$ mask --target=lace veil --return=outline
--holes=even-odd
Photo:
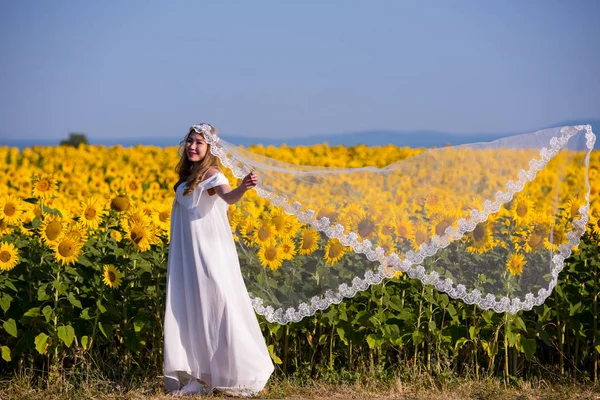
[[[589,200],[588,163],[596,139],[589,125],[554,128],[488,142],[432,149],[382,168],[334,168],[294,165],[263,156],[234,145],[211,133],[209,126],[203,124],[192,127],[204,135],[212,153],[219,158],[232,183],[254,170],[259,180],[257,187],[229,209],[229,217],[245,281],[256,311],[272,322],[283,324],[300,320],[382,282],[404,274],[466,303],[500,312],[515,313],[543,303],[556,285],[558,274],[585,231],[588,220]]]

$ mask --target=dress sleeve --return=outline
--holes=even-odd
[[[208,179],[204,182],[202,183],[203,189],[207,190],[216,186],[222,185],[225,184],[229,184],[229,182],[223,173],[219,172]]]

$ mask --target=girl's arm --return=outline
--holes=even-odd
[[[241,199],[245,193],[247,191],[256,186],[257,182],[257,178],[256,173],[252,172],[244,177],[241,184],[237,188],[233,189],[227,184],[216,186],[213,188],[218,195],[227,203],[231,205],[235,203]],[[219,171],[211,169],[207,174],[207,178],[217,173]]]

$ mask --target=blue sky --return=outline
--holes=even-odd
[[[114,1],[27,1],[0,1],[0,137],[65,138],[70,131],[84,132],[90,137],[172,137],[179,140],[191,124],[207,121],[218,127],[223,136],[293,137],[370,130],[403,131],[425,129],[464,133],[525,132],[569,119],[600,119],[600,1],[313,1]]]

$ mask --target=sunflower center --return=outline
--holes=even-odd
[[[358,226],[358,232],[360,236],[364,238],[368,236],[372,233],[375,228],[375,224],[370,220],[368,219],[364,219],[366,220],[361,221]]]
[[[84,214],[85,218],[88,220],[92,220],[96,217],[97,213],[96,209],[94,207],[90,206],[88,206],[85,211]]]
[[[139,228],[136,228],[132,230],[130,236],[132,241],[137,244],[144,239],[144,232],[143,230]]]
[[[307,234],[305,236],[304,234],[302,248],[305,249],[309,249],[313,246],[314,242],[313,238],[311,235]]]
[[[285,225],[285,219],[281,216],[276,216],[272,218],[272,221],[278,231],[282,231],[284,229]]]
[[[167,211],[164,211],[160,212],[158,217],[160,221],[164,223],[164,222],[168,222],[170,218],[170,213]]]
[[[539,233],[541,232],[534,231],[531,236],[529,241],[529,245],[533,248],[537,248],[542,242],[543,239],[541,234]]]
[[[62,230],[62,223],[59,221],[51,221],[47,226],[45,230],[45,232],[47,239],[51,241],[56,239],[60,234]]]
[[[6,203],[4,209],[4,214],[9,217],[11,217],[15,215],[16,211],[16,207],[11,203]]]
[[[482,241],[485,237],[485,228],[483,224],[478,224],[474,230],[473,232],[473,236],[474,240],[478,242]]]
[[[437,224],[435,229],[436,233],[436,235],[441,236],[444,234],[446,229],[451,225],[448,221],[444,220],[442,221],[441,221]]]
[[[258,236],[261,241],[266,241],[271,235],[270,231],[266,226],[262,226],[259,230],[258,232]]]
[[[557,245],[563,243],[564,237],[564,235],[562,231],[560,230],[554,230],[551,235],[551,240],[554,245]]]
[[[273,247],[269,247],[269,248],[265,250],[265,259],[269,261],[272,261],[276,259],[276,257],[277,253],[275,248]]]
[[[12,257],[11,258],[11,254],[7,251],[1,251],[0,254],[0,261],[4,263],[6,263],[10,261]]]
[[[68,257],[72,256],[75,252],[75,248],[74,244],[69,241],[66,241],[61,243],[58,247],[58,251],[60,255],[64,257]]]
[[[422,244],[427,240],[427,236],[425,232],[422,230],[418,230],[415,234],[415,242],[417,245],[421,245]]]
[[[128,186],[131,191],[137,191],[139,189],[139,185],[135,182],[130,182]]]
[[[516,211],[517,215],[521,218],[525,217],[527,215],[528,209],[527,205],[524,203],[519,203],[516,208]]]
[[[108,271],[108,278],[111,283],[115,282],[116,278],[116,276],[114,272],[112,271]]]
[[[404,225],[399,225],[397,228],[397,232],[399,237],[400,236],[404,238],[406,238],[408,234],[408,230],[406,226]]]
[[[114,198],[111,202],[111,208],[116,211],[120,212],[125,211],[129,208],[129,200],[127,196],[118,196]]]
[[[36,189],[41,192],[43,192],[48,191],[50,186],[48,180],[44,179],[39,181],[36,183]]]
[[[336,242],[330,246],[329,253],[329,257],[331,258],[335,258],[339,256],[343,249],[343,246],[339,243]]]

